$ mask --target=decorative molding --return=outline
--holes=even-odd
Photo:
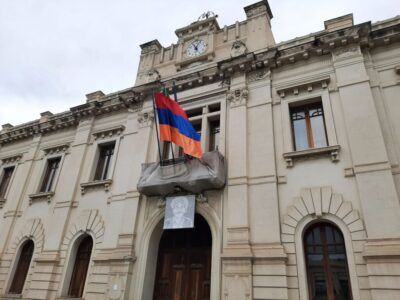
[[[104,189],[104,191],[108,192],[112,183],[112,179],[108,179],[106,180],[99,180],[83,183],[80,184],[81,190],[81,194],[84,195],[87,191],[89,189],[93,189],[101,187],[105,188]]]
[[[51,200],[55,193],[52,191],[50,192],[42,192],[34,194],[32,194],[28,195],[29,199],[29,205],[31,205],[34,201],[47,200],[47,201],[49,204]]]
[[[324,155],[330,155],[331,157],[332,162],[336,162],[339,161],[339,157],[340,145],[334,145],[336,146],[331,146],[318,148],[314,148],[305,150],[289,152],[283,154],[283,157],[286,163],[288,168],[293,167],[294,161],[296,159],[301,159],[319,156]]]
[[[301,190],[300,196],[293,199],[293,204],[287,208],[286,213],[283,218],[282,231],[282,241],[287,242],[294,242],[295,231],[298,224],[302,219],[310,215],[317,218],[323,218],[326,214],[334,215],[343,221],[348,226],[350,233],[355,233],[360,231],[364,231],[364,224],[357,210],[353,209],[352,203],[348,201],[344,201],[341,194],[332,193],[332,188],[328,186],[329,187],[321,187],[305,188]]]
[[[125,129],[125,126],[121,125],[117,126],[109,128],[96,131],[91,134],[95,137],[95,140],[99,139],[110,138],[114,136],[120,136]]]
[[[45,233],[43,224],[40,218],[35,218],[27,221],[21,230],[20,230],[11,246],[12,253],[16,253],[19,247],[24,240],[28,239],[32,239],[35,244],[35,253],[41,253],[43,249]]]
[[[44,148],[43,151],[46,156],[48,155],[57,154],[66,153],[70,146],[70,144],[69,143],[66,143],[62,144],[56,145],[46,148]]]
[[[151,110],[147,111],[142,111],[138,112],[138,118],[137,118],[139,125],[140,128],[151,126],[154,120],[154,112]]]
[[[284,98],[288,95],[297,95],[302,92],[311,92],[315,89],[326,89],[331,79],[329,75],[315,76],[311,78],[302,78],[301,80],[295,81],[286,82],[276,85],[276,90],[280,98]]]
[[[232,108],[246,105],[248,98],[249,94],[249,90],[245,86],[244,88],[232,90],[229,90],[227,93],[226,99],[229,101]]]
[[[250,83],[265,79],[271,76],[271,71],[267,69],[261,69],[263,70],[254,71],[247,74],[247,83]]]
[[[66,235],[64,236],[64,240],[62,246],[64,251],[61,253],[66,253],[66,249],[67,250],[70,243],[77,234],[82,233],[91,233],[94,240],[94,244],[102,243],[103,239],[105,230],[105,223],[98,210],[96,209],[87,209],[83,210],[77,218],[75,222],[70,225]]]
[[[2,158],[1,159],[3,165],[10,165],[18,163],[21,159],[23,155],[24,154],[17,154],[15,155],[9,156]]]
[[[241,56],[247,53],[247,48],[244,42],[240,41],[235,41],[232,45],[230,54],[232,58],[237,58],[235,57]]]

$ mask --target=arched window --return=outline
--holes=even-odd
[[[79,245],[76,252],[73,270],[71,276],[69,288],[68,292],[68,296],[79,298],[82,297],[83,291],[85,284],[88,269],[93,245],[93,239],[88,235],[80,240]]]
[[[309,295],[309,299],[314,300],[348,300],[352,299],[345,246],[343,236],[339,229],[335,226],[329,223],[316,223],[306,230],[304,237],[304,244],[306,260]]]
[[[15,269],[12,282],[10,286],[9,293],[12,294],[21,294],[23,289],[24,285],[28,272],[32,257],[34,250],[34,244],[32,240],[27,240],[23,245],[19,256],[17,265]]]

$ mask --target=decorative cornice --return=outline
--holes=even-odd
[[[224,81],[236,72],[252,72],[258,70],[273,70],[286,65],[290,65],[316,57],[327,55],[332,55],[333,52],[340,53],[343,46],[350,50],[354,46],[364,50],[389,45],[400,41],[400,16],[374,24],[368,22],[332,31],[325,30],[320,32],[281,43],[260,53],[249,53],[233,58],[229,58],[218,63],[212,67],[181,76],[173,76],[159,80],[171,90],[172,82],[176,82],[178,91],[182,91],[216,82]],[[76,127],[80,120],[92,116],[96,116],[130,108],[136,110],[140,109],[144,99],[150,95],[154,87],[159,86],[160,81],[134,87],[104,96],[99,95],[98,99],[78,106],[72,107],[69,111],[53,115],[49,115],[44,119],[31,122],[16,126],[6,126],[0,133],[0,145],[2,145],[31,137],[37,134],[45,134],[67,128]],[[141,46],[144,51],[158,51],[162,48],[156,40]],[[196,27],[213,25],[213,17],[204,21],[196,22]],[[186,30],[193,30],[192,26],[179,29],[178,34],[182,33]]]
[[[77,126],[80,121],[81,120],[91,116],[96,116],[111,113],[117,111],[129,109],[139,110],[146,95],[146,93],[150,93],[150,91],[146,91],[141,87],[136,87],[135,90],[131,88],[111,94],[107,95],[102,98],[88,102],[79,106],[71,107],[69,111],[53,115],[48,115],[45,122],[38,120],[34,121],[2,130],[0,133],[0,145],[2,145],[31,137],[37,134],[45,134]]]
[[[95,140],[99,139],[110,138],[114,136],[120,136],[125,129],[125,126],[121,125],[119,126],[117,126],[109,128],[99,130],[92,133],[92,134],[95,138]]]
[[[3,165],[14,164],[18,163],[21,159],[23,155],[21,154],[18,154],[14,155],[1,158],[0,159]]]
[[[49,155],[61,153],[66,153],[69,148],[70,144],[68,143],[64,143],[62,144],[56,145],[49,147],[43,149],[43,151],[45,155]]]
[[[291,81],[275,85],[277,92],[281,98],[283,98],[290,94],[297,95],[303,91],[310,92],[317,88],[321,89],[326,89],[330,81],[330,75],[320,76],[312,78],[303,78],[299,81],[295,82]]]

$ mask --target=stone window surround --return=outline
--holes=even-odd
[[[80,183],[81,191],[81,195],[85,194],[88,189],[100,187],[103,186],[105,191],[109,191],[110,186],[112,183],[112,178],[113,178],[121,140],[122,136],[121,135],[123,129],[120,131],[116,132],[117,136],[114,134],[108,135],[107,133],[100,138],[99,132],[92,133],[96,137],[92,144],[92,146],[88,153],[89,161],[91,161],[90,170],[87,175],[84,182]],[[99,157],[99,148],[104,145],[115,142],[114,153],[110,165],[109,174],[107,180],[93,180]],[[101,132],[109,132],[109,130],[105,130]]]
[[[36,180],[34,184],[36,188],[34,193],[28,195],[29,199],[29,205],[36,201],[45,200],[49,203],[54,195],[62,168],[65,160],[65,155],[68,153],[67,150],[70,145],[66,144],[47,148],[43,150],[42,162],[40,168],[40,176]],[[55,176],[52,191],[46,192],[40,192],[40,188],[45,175],[46,170],[49,160],[60,157],[59,166]]]
[[[3,173],[4,169],[10,167],[14,167],[14,169],[11,178],[4,196],[4,198],[0,198],[0,209],[2,209],[7,199],[7,197],[15,177],[16,172],[19,165],[19,162],[22,156],[23,155],[16,155],[18,156],[9,157],[1,159],[0,168],[0,182],[1,182],[3,175]]]
[[[333,162],[339,161],[338,152],[340,148],[338,144],[337,139],[333,116],[328,89],[324,89],[322,90],[312,91],[308,93],[285,98],[281,100],[282,125],[283,133],[283,156],[287,164],[287,167],[292,167],[294,158],[307,157],[329,153]],[[292,127],[290,117],[290,104],[302,102],[307,103],[308,101],[317,100],[317,98],[321,100],[324,113],[325,126],[326,130],[328,145],[327,147],[310,149],[299,151],[294,151]]]

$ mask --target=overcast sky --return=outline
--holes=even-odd
[[[54,113],[67,110],[72,106],[84,103],[86,94],[98,90],[108,93],[133,86],[138,64],[140,50],[139,45],[156,38],[165,46],[176,42],[175,29],[182,27],[196,20],[202,12],[211,10],[219,15],[218,21],[221,27],[246,18],[242,7],[256,2],[256,0],[174,0],[164,1],[148,0],[144,1],[126,0],[0,0],[0,124],[9,123],[15,125],[37,119],[40,113],[48,110]],[[333,1],[319,0],[269,0],[273,14],[272,27],[277,42],[286,40],[323,29],[323,21],[352,12],[356,23],[382,20],[400,14],[400,0],[337,0]]]

